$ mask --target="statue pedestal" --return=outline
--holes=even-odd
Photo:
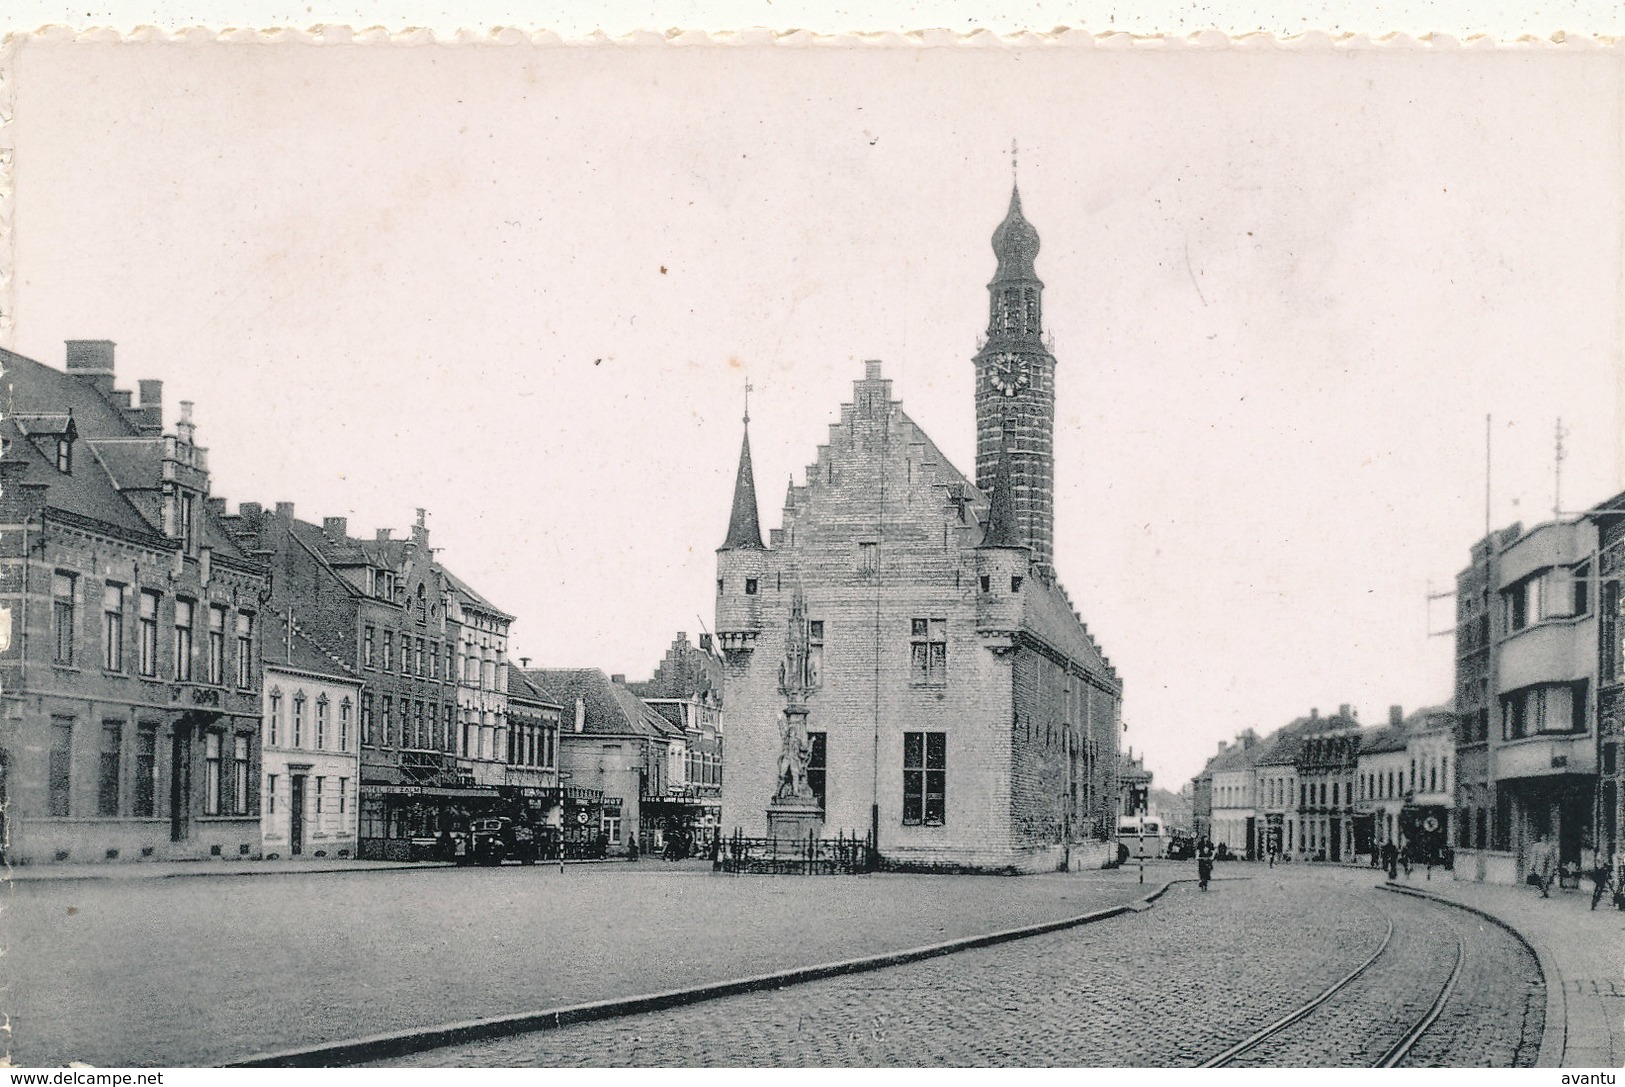
[[[806,841],[809,834],[821,835],[824,820],[822,811],[814,798],[780,797],[773,800],[767,808],[768,836],[777,841]]]

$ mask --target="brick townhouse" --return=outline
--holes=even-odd
[[[769,831],[769,810],[787,791],[812,796],[823,835],[873,832],[884,863],[895,867],[1031,870],[1100,863],[1115,825],[1121,681],[1073,609],[1053,570],[1055,363],[1042,330],[1041,284],[1033,267],[1039,240],[1013,191],[1008,214],[992,237],[998,267],[990,288],[988,333],[975,358],[976,482],[962,475],[894,398],[879,362],[870,362],[801,485],[788,488],[781,527],[762,543],[746,423],[728,535],[718,554],[716,625],[731,724],[722,794],[724,831],[760,837]],[[798,690],[795,715],[786,713],[790,688]]]
[[[139,403],[115,385],[114,344],[106,341],[69,341],[65,372],[2,350],[4,414],[0,427],[0,761],[0,842],[10,863],[257,856],[260,851],[260,618],[266,586],[265,567],[237,545],[220,520],[224,504],[211,496],[206,450],[197,443],[190,402],[183,402],[173,430],[164,430],[160,381],[141,381]]]

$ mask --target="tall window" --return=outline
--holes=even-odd
[[[109,582],[104,586],[103,665],[109,672],[123,672],[122,652],[123,648],[125,586]]]
[[[277,775],[267,774],[264,793],[266,814],[276,815]]]
[[[175,603],[174,628],[174,678],[178,681],[190,681],[192,677],[193,632],[195,609],[195,602],[178,598]]]
[[[233,810],[236,815],[247,815],[249,811],[249,737],[241,735],[234,737],[233,788]]]
[[[414,729],[417,739],[417,744],[421,749],[430,747],[429,728],[425,722],[425,704],[419,700],[414,702]]]
[[[329,702],[325,695],[319,696],[316,702],[315,733],[315,749],[320,750],[325,749],[327,730]]]
[[[943,685],[946,681],[946,623],[944,619],[914,618],[912,622],[911,637],[911,682],[916,685]]]
[[[274,690],[269,696],[268,734],[267,738],[270,746],[279,746],[282,729],[282,715],[283,699],[280,692]]]
[[[314,809],[315,814],[321,814],[323,809],[323,794],[325,777],[321,776],[315,776]]]
[[[347,697],[340,702],[339,717],[339,728],[338,739],[340,752],[348,752],[351,725],[352,701]]]
[[[253,688],[253,615],[239,611],[235,619],[235,628],[237,652],[237,686],[242,689]]]
[[[821,686],[823,651],[824,653],[825,623],[821,620],[812,620],[808,622],[809,638],[808,679],[811,686]]]
[[[155,798],[157,794],[157,765],[156,754],[157,726],[143,722],[137,729],[131,815],[138,817],[152,817],[155,813]]]
[[[54,644],[53,659],[56,664],[72,665],[74,660],[73,651],[76,575],[57,571],[52,579],[53,599],[53,624]]]
[[[64,817],[70,815],[71,771],[71,750],[74,719],[70,716],[53,716],[51,720],[52,728],[48,770],[49,810],[51,816]]]
[[[361,700],[361,741],[364,746],[373,746],[375,741],[373,726],[373,696],[371,692],[363,692]]]
[[[180,496],[180,533],[185,553],[189,555],[196,553],[196,518],[195,497],[189,493],[182,492]]]
[[[64,474],[71,474],[72,466],[72,443],[66,436],[58,438],[56,445],[56,466],[58,471]]]
[[[348,778],[344,777],[339,777],[338,800],[338,812],[342,815],[346,812]]]
[[[416,675],[423,676],[424,670],[425,640],[421,637],[415,638],[414,655],[414,666],[413,670]]]
[[[878,571],[878,562],[879,546],[878,542],[860,542],[858,546],[859,552],[859,574],[865,577],[874,577]]]
[[[102,737],[99,768],[98,795],[98,814],[102,816],[115,816],[119,815],[122,739],[122,723],[118,721],[104,721],[102,727]]]
[[[205,738],[205,815],[221,815],[222,762],[221,734],[217,732],[207,732]]]
[[[364,628],[363,649],[363,660],[364,666],[370,668],[374,666],[374,652],[375,628],[369,625]]]
[[[436,641],[429,644],[428,663],[431,679],[440,679],[440,643]]]
[[[946,762],[946,732],[904,732],[903,793],[903,824],[908,825],[942,826],[945,820]]]
[[[159,593],[144,589],[139,596],[139,670],[142,675],[152,677],[157,675],[158,667],[158,613]]]
[[[226,638],[225,626],[227,610],[222,606],[210,606],[209,611],[208,656],[208,682],[212,685],[220,686],[225,684]]]
[[[453,664],[454,650],[453,642],[449,641],[445,644],[444,657],[444,667],[443,674],[447,680],[451,680],[455,675]]]
[[[292,734],[291,743],[294,748],[302,747],[304,735],[304,721],[306,705],[306,699],[302,693],[296,693],[293,700]]]
[[[382,670],[387,672],[393,670],[393,660],[394,638],[393,632],[384,630],[383,635],[382,666]]]
[[[382,697],[381,718],[381,725],[382,745],[386,747],[393,746],[393,724],[392,720],[393,702],[392,696],[386,695]]]
[[[808,785],[821,808],[826,807],[827,760],[827,732],[808,732],[810,753],[806,771],[806,776]],[[709,775],[709,765],[703,768],[703,774]]]

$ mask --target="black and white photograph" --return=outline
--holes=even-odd
[[[1625,50],[1606,40],[1041,34],[654,33],[570,38],[544,31],[74,31],[11,35],[0,58],[0,1064],[25,1069],[366,1068],[1448,1068],[1615,1070],[1625,1061],[1625,595]]]

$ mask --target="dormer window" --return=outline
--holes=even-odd
[[[71,474],[72,466],[72,438],[66,434],[57,439],[56,448],[56,467],[59,472],[65,474]]]

